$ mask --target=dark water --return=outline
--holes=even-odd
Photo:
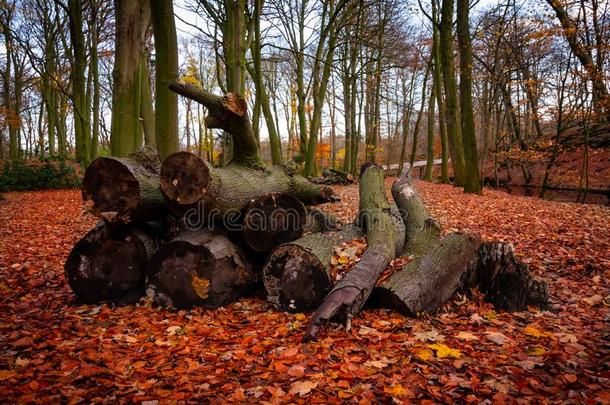
[[[567,202],[582,202],[582,194],[580,200],[578,200],[579,195],[579,191],[559,190],[547,190],[545,193],[544,199],[552,201]],[[533,197],[540,197],[541,192],[541,188],[537,188],[517,186],[503,186],[495,190],[508,192],[508,194],[515,195]],[[589,192],[587,194],[584,202],[588,204],[597,204],[599,205],[610,206],[610,198],[608,194],[593,193]]]

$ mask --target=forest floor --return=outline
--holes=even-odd
[[[455,299],[434,317],[407,318],[389,310],[367,309],[353,321],[351,330],[325,328],[318,343],[299,343],[310,315],[276,312],[262,298],[245,298],[221,310],[170,311],[154,308],[144,301],[138,306],[78,305],[63,276],[63,263],[74,243],[97,221],[83,213],[79,191],[52,191],[8,193],[0,204],[0,402],[99,403],[196,400],[200,402],[307,402],[328,403],[348,401],[364,404],[375,402],[478,402],[484,399],[521,403],[550,402],[610,403],[610,207],[550,202],[486,189],[484,197],[467,195],[450,186],[416,182],[431,213],[442,223],[445,232],[464,230],[479,232],[484,238],[512,241],[520,257],[527,262],[534,273],[547,281],[555,310],[500,314],[479,299]],[[357,185],[336,188],[345,200],[328,208],[347,221],[357,210]]]

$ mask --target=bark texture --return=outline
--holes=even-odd
[[[405,231],[403,221],[398,214],[397,210],[393,210],[386,197],[384,187],[384,171],[382,167],[374,164],[367,164],[361,169],[360,184],[360,205],[358,222],[366,233],[368,245],[367,249],[356,266],[337,283],[314,314],[302,340],[307,341],[315,339],[318,330],[321,325],[333,319],[338,319],[347,323],[351,317],[358,313],[368,298],[378,278],[390,261],[402,251]]]

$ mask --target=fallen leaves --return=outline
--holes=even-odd
[[[289,392],[294,395],[298,394],[301,397],[309,394],[312,390],[318,386],[318,382],[314,381],[299,381],[292,383]]]
[[[105,397],[112,402],[132,402],[152,405],[169,402],[324,403],[341,401],[367,404],[397,402],[411,403],[510,402],[516,398],[525,402],[548,402],[606,403],[610,401],[608,382],[607,311],[610,274],[610,208],[555,203],[486,190],[483,197],[466,195],[454,187],[416,182],[427,205],[445,229],[466,230],[482,233],[484,238],[509,240],[534,272],[548,281],[557,312],[530,311],[512,314],[497,312],[476,296],[450,303],[434,316],[406,318],[391,311],[369,308],[352,321],[353,332],[329,328],[322,342],[299,344],[309,314],[290,314],[274,311],[260,298],[246,298],[219,310],[161,311],[144,302],[133,306],[86,305],[75,302],[63,276],[63,262],[74,242],[95,224],[95,219],[81,215],[80,195],[75,191],[9,193],[0,206],[0,338],[5,352],[0,361],[0,398],[10,403],[68,402],[72,399],[89,403]],[[340,190],[344,203],[326,206],[350,222],[357,209],[357,187],[345,187]],[[408,260],[396,260],[389,268],[403,266]]]

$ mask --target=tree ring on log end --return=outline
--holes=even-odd
[[[246,241],[251,248],[260,252],[269,252],[281,244],[293,241],[302,236],[307,217],[306,209],[302,202],[290,194],[282,193],[270,193],[251,202],[247,210],[244,221],[244,236]]]
[[[177,152],[167,157],[162,164],[160,178],[160,185],[163,193],[169,200],[182,205],[188,205],[193,204],[200,200],[207,191],[210,180],[210,175],[208,167],[202,159],[192,153],[186,152]]]
[[[137,298],[143,294],[145,273],[147,265],[147,251],[140,239],[123,228],[110,229],[105,226],[98,226],[92,230],[74,246],[65,263],[65,273],[69,285],[76,295],[82,300],[89,303],[109,300],[114,301],[120,301],[128,296]]]
[[[322,303],[324,298],[331,289],[333,285],[329,275],[324,266],[317,257],[299,245],[287,244],[281,246],[274,251],[264,269],[264,281],[269,300],[279,309],[290,312],[313,311]]]
[[[96,214],[111,222],[118,218],[125,218],[136,209],[140,201],[140,186],[138,181],[127,165],[117,159],[109,158],[97,158],[87,167],[83,180],[82,195],[86,205]]]

